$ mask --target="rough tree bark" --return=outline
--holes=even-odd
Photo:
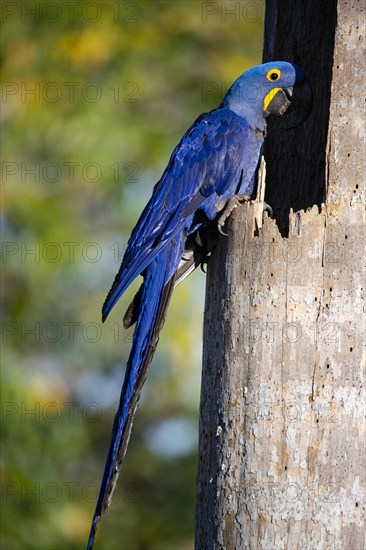
[[[364,184],[365,162],[363,109],[364,3],[356,0],[327,2],[295,0],[272,0],[267,4],[264,59],[289,59],[304,67],[314,91],[314,108],[306,124],[286,132],[279,122],[271,125],[265,155],[267,162],[267,201],[274,207],[276,220],[266,219],[258,236],[253,235],[253,207],[248,205],[235,211],[229,222],[229,237],[221,239],[208,267],[205,319],[196,520],[196,550],[273,549],[364,550],[365,398],[363,380],[364,354]]]

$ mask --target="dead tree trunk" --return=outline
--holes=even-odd
[[[206,296],[196,520],[196,550],[227,549],[265,549],[360,550],[365,548],[364,531],[365,430],[363,369],[364,316],[363,244],[364,234],[364,175],[365,171],[363,99],[364,3],[360,0],[326,2],[295,0],[271,0],[267,5],[264,58],[291,60],[304,67],[314,91],[314,109],[307,122],[295,130],[285,131],[281,121],[271,124],[265,155],[267,162],[267,201],[274,207],[276,220],[267,219],[257,238],[252,233],[252,206],[246,206],[236,210],[229,223],[229,238],[222,238],[209,264]]]

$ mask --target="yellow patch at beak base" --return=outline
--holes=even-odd
[[[268,106],[273,99],[277,92],[281,90],[281,88],[275,88],[272,90],[265,96],[263,104],[263,110],[266,111],[268,107]]]

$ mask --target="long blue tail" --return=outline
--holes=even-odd
[[[92,550],[97,528],[100,518],[105,512],[110,504],[123,459],[126,452],[132,426],[142,387],[145,381],[150,363],[157,345],[160,331],[164,323],[166,313],[174,286],[174,274],[181,255],[181,246],[174,238],[165,249],[158,254],[145,270],[138,316],[131,350],[126,369],[124,382],[121,393],[119,407],[115,417],[112,433],[111,442],[89,537],[87,549]]]

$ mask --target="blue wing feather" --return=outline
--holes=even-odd
[[[159,252],[167,241],[177,233],[189,229],[192,214],[199,208],[205,208],[207,202],[207,214],[212,216],[212,205],[224,197],[233,194],[232,189],[236,188],[245,154],[245,148],[249,129],[245,120],[228,109],[219,109],[201,116],[186,133],[173,152],[167,167],[154,189],[152,197],[143,212],[130,238],[121,267],[103,306],[103,321],[117,301],[135,277],[139,275]]]

